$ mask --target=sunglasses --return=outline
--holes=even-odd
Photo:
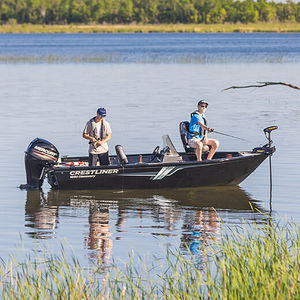
[[[202,105],[199,107],[206,108],[208,107],[206,105]]]

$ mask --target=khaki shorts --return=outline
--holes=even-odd
[[[188,139],[188,145],[193,148],[197,148],[197,144],[202,143],[201,139],[197,138],[191,138],[193,139]]]

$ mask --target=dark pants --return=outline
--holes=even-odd
[[[89,166],[96,166],[98,159],[101,165],[109,165],[109,159],[108,152],[100,154],[93,154],[89,153]]]

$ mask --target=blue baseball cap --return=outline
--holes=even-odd
[[[101,116],[106,116],[106,109],[104,108],[98,108],[97,113],[98,114]]]

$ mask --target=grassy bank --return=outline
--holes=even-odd
[[[299,226],[287,225],[280,229],[267,226],[263,229],[256,229],[249,231],[245,229],[232,232],[228,236],[224,235],[211,246],[203,245],[200,250],[202,254],[200,263],[179,254],[175,254],[169,251],[166,255],[165,260],[152,259],[152,266],[145,265],[142,259],[132,257],[122,270],[113,266],[110,271],[104,274],[96,265],[93,269],[83,269],[75,258],[68,261],[63,251],[59,256],[29,257],[22,263],[13,258],[8,263],[2,263],[0,271],[0,293],[4,299],[208,299],[262,299],[300,299],[300,231]]]
[[[25,24],[19,25],[15,24],[9,25],[0,25],[0,33],[148,33],[155,32],[168,33],[173,32],[177,33],[184,32],[202,33],[217,32],[289,32],[300,32],[300,23],[254,23],[252,24],[209,24],[211,25],[203,24],[171,24],[149,25],[138,24],[122,25],[77,25],[73,24],[69,25],[39,25]]]

